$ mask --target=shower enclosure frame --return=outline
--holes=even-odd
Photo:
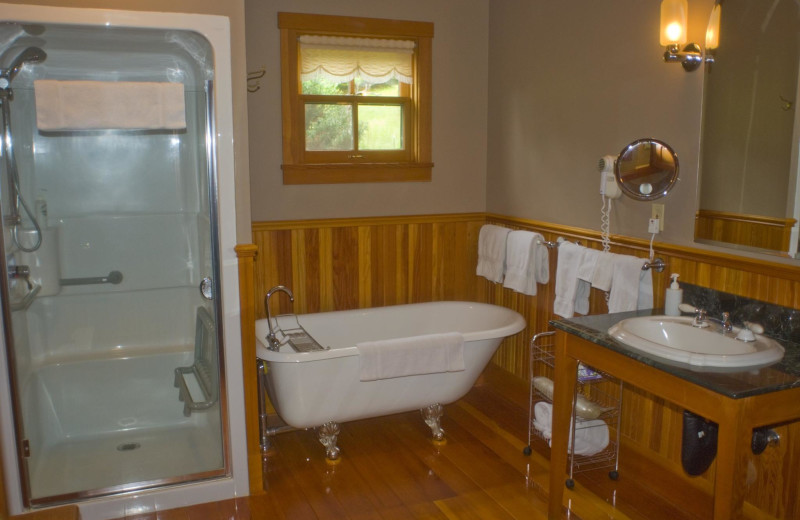
[[[135,512],[144,513],[184,505],[248,495],[248,488],[243,386],[236,384],[242,380],[241,340],[239,319],[238,264],[235,253],[235,207],[233,165],[233,127],[229,20],[225,17],[212,15],[144,12],[96,9],[46,7],[29,5],[0,4],[4,20],[26,23],[75,24],[102,27],[112,26],[195,31],[205,37],[214,51],[214,88],[208,93],[211,102],[206,107],[208,125],[206,139],[209,170],[216,165],[216,173],[209,171],[209,199],[216,195],[216,204],[212,203],[209,216],[213,221],[211,241],[217,258],[215,280],[216,318],[221,337],[220,360],[220,400],[227,405],[221,409],[227,476],[170,487],[175,479],[165,479],[149,483],[144,491],[137,485],[135,494],[128,493],[127,485],[103,490],[121,494],[99,500],[91,500],[92,496],[76,497],[84,518],[121,517]],[[13,406],[7,391],[0,398],[0,420],[5,426],[2,431],[2,446],[9,510],[14,515],[29,509],[24,498],[31,495],[17,470],[25,465],[19,457],[23,449],[21,441],[18,455],[15,441],[16,433],[8,426],[15,424]],[[15,389],[12,373],[4,355],[0,357],[0,382],[10,390]],[[9,285],[6,269],[3,262],[0,287],[6,294]],[[9,331],[4,328],[3,349],[9,345]],[[3,313],[8,317],[10,311],[4,300]],[[150,485],[167,486],[150,489]]]

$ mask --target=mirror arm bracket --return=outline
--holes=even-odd
[[[676,62],[681,63],[685,71],[689,72],[697,70],[703,62],[703,56],[699,45],[693,43],[689,43],[681,50],[674,44],[667,47],[664,53],[663,58],[665,62],[670,63]]]

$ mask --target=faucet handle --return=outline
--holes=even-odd
[[[691,326],[700,328],[704,328],[709,326],[707,319],[707,312],[703,309],[698,308],[686,303],[682,303],[678,305],[681,312],[696,314]]]
[[[752,342],[756,340],[755,334],[763,334],[764,330],[763,326],[752,322],[744,321],[743,323],[743,327],[740,331],[736,337],[736,339],[745,342]]]
[[[701,309],[696,308],[692,305],[687,303],[681,303],[678,305],[679,311],[687,313],[696,314],[701,311],[699,310]]]
[[[743,324],[746,329],[756,334],[763,334],[764,330],[763,326],[757,323],[746,321],[744,321]]]

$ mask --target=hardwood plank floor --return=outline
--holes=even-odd
[[[446,407],[443,423],[448,443],[438,447],[430,441],[430,432],[417,411],[342,424],[339,445],[343,453],[340,463],[332,466],[325,461],[324,450],[313,431],[288,432],[274,437],[264,473],[266,494],[134,517],[138,520],[286,519],[290,520],[363,519],[510,519],[542,520],[546,518],[549,465],[545,446],[540,446],[528,457],[521,452],[527,444],[528,393],[526,383],[499,369],[490,367],[466,397]],[[566,491],[564,519],[701,520],[705,514],[695,515],[668,501],[647,486],[647,479],[627,478],[623,472],[617,482],[608,479],[606,470],[577,474],[575,489]]]

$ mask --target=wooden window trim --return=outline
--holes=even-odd
[[[278,12],[278,23],[281,35],[281,67],[283,146],[283,184],[311,184],[377,182],[411,182],[430,181],[432,176],[432,106],[432,49],[433,23],[424,22]],[[398,160],[396,155],[387,155],[387,162],[347,163],[310,162],[306,156],[302,134],[305,129],[295,127],[304,120],[304,108],[299,90],[297,36],[306,33],[336,35],[357,35],[367,37],[387,37],[401,39],[413,39],[417,44],[415,80],[410,105],[414,114],[406,123],[414,126],[407,147],[408,159]]]

